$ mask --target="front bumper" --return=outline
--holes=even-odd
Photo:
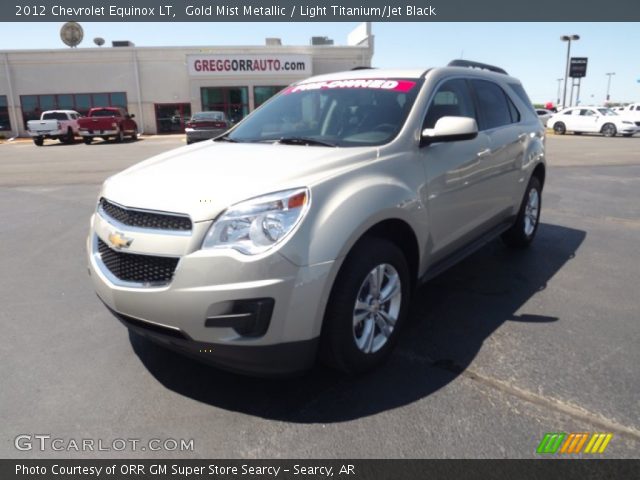
[[[167,346],[202,360],[231,370],[262,374],[286,374],[306,369],[314,362],[333,262],[301,267],[294,264],[277,252],[259,256],[247,256],[233,250],[200,250],[199,245],[211,222],[195,223],[191,235],[182,235],[142,232],[111,224],[97,212],[92,219],[92,227],[87,242],[89,271],[96,293],[109,309],[129,328]],[[134,239],[131,248],[139,247],[137,254],[146,253],[156,255],[165,252],[180,258],[171,282],[163,286],[131,286],[117,280],[106,267],[97,251],[97,238],[108,244],[109,235],[116,230]],[[273,299],[273,309],[266,329],[260,336],[243,335],[232,319],[224,325],[211,321],[219,316],[230,303],[253,299]]]

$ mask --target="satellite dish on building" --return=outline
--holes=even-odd
[[[68,46],[73,48],[80,44],[83,39],[84,32],[81,26],[76,22],[67,22],[61,27],[60,34],[61,40]]]
[[[105,43],[105,41],[104,39],[100,37],[97,37],[93,39],[94,44],[95,44],[100,47]]]

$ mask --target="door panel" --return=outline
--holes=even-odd
[[[484,217],[483,213],[488,206],[483,203],[486,197],[482,192],[483,186],[481,181],[484,158],[491,150],[489,138],[481,132],[477,137],[471,140],[434,143],[419,149],[418,156],[424,167],[427,185],[423,200],[428,209],[430,234],[428,249],[432,261],[436,261],[456,249],[473,232],[480,228]],[[445,116],[462,116],[477,119],[475,105],[468,81],[461,78],[454,78],[445,81],[436,89],[425,116],[422,128],[433,128],[439,119]]]
[[[428,206],[431,247],[431,260],[434,262],[454,251],[465,243],[466,239],[482,228],[484,213],[491,206],[487,203],[486,184],[482,182],[484,157],[490,150],[490,139],[481,132],[476,139],[456,142],[436,143],[421,149],[419,153],[425,169],[427,186],[425,202]]]

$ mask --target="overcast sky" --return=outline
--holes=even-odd
[[[587,77],[583,79],[580,98],[583,104],[604,102],[607,88],[607,72],[615,72],[611,84],[611,101],[640,101],[640,66],[638,49],[640,45],[640,29],[637,23],[425,23],[374,23],[372,28],[375,39],[373,65],[377,67],[427,67],[444,65],[454,58],[464,58],[498,65],[521,80],[535,103],[556,102],[559,78],[564,77],[567,43],[560,41],[560,35],[579,34],[582,39],[572,43],[572,56],[589,57]],[[358,23],[82,23],[86,36],[79,48],[94,47],[92,38],[103,37],[109,46],[112,40],[132,40],[137,46],[236,45],[264,45],[264,37],[281,37],[285,45],[308,45],[311,36],[326,35],[344,46],[348,34]],[[65,48],[59,37],[60,23],[0,23],[0,50]]]

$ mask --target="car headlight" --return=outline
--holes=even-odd
[[[232,206],[225,211],[212,225],[206,235],[202,245],[202,249],[219,248],[232,248],[244,254],[253,255],[264,252],[284,240],[302,219],[308,210],[310,199],[310,191],[305,187],[272,193],[251,199]]]

